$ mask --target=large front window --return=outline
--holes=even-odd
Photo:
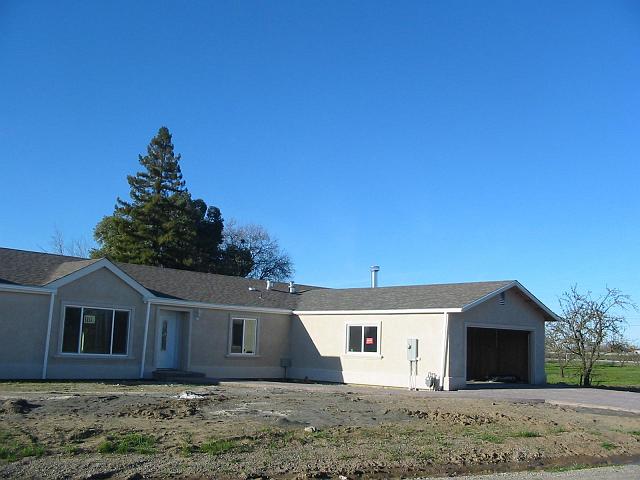
[[[256,355],[257,339],[257,319],[245,319],[235,318],[232,319],[231,332],[231,338],[230,353],[235,354]]]
[[[109,309],[75,306],[66,306],[63,331],[62,353],[127,355],[127,350],[130,311],[125,310]]]
[[[377,325],[347,325],[347,351],[350,353],[379,353],[379,340],[378,331],[379,329]]]

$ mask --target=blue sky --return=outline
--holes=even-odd
[[[0,3],[0,132],[2,184],[0,191],[0,246],[27,249],[45,248],[56,225],[68,239],[89,237],[101,216],[111,214],[116,196],[129,193],[124,176],[138,169],[137,156],[162,124],[171,129],[191,193],[221,208],[224,217],[262,224],[279,239],[296,263],[296,281],[339,287],[367,286],[369,264],[381,264],[381,285],[517,278],[556,311],[557,297],[573,283],[600,293],[607,285],[620,288],[640,303],[640,232],[638,191],[640,139],[640,6],[639,2],[284,2],[5,2]],[[630,314],[631,336],[640,341],[640,313]]]

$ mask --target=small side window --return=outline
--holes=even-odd
[[[232,319],[231,332],[230,353],[234,354],[255,355],[257,350],[257,319],[240,319],[236,318]]]
[[[350,353],[379,353],[379,348],[378,325],[349,325],[347,329],[347,351]]]

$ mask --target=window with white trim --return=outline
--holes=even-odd
[[[379,353],[379,329],[378,325],[347,325],[347,353]]]
[[[75,306],[66,306],[64,312],[62,351],[64,353],[113,355],[126,355],[127,353],[130,311],[125,310]]]
[[[232,354],[255,355],[257,348],[257,319],[241,318],[232,318],[231,330],[230,353]]]

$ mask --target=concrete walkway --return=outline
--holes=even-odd
[[[451,396],[457,398],[482,398],[500,400],[542,401],[553,404],[566,406],[613,410],[640,414],[640,393],[590,388],[550,387],[532,387],[524,388],[520,387],[490,388],[484,387],[453,392],[434,392],[428,394],[439,396]]]
[[[456,478],[460,480],[561,480],[625,480],[640,479],[640,465],[627,465],[621,466],[594,468],[561,472],[525,472],[497,474],[473,476],[461,476]],[[437,480],[424,478],[420,480]]]

